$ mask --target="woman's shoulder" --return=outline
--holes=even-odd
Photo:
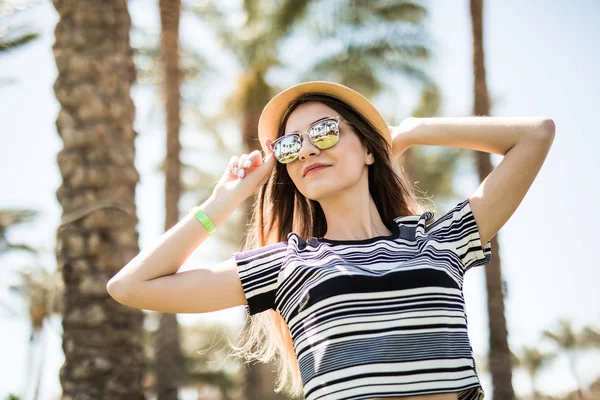
[[[302,249],[307,245],[307,241],[294,232],[287,233],[286,239],[280,241],[246,249],[233,253],[234,257],[239,260],[244,259],[260,258],[266,256],[282,256],[292,250]]]
[[[399,216],[393,219],[395,222],[399,224],[414,225],[421,221],[429,222],[434,219],[435,213],[432,211],[425,211],[415,215],[411,215]]]
[[[416,228],[421,226],[424,228],[434,222],[435,217],[435,213],[432,211],[424,211],[418,214],[399,216],[394,218],[394,222],[401,228]]]
[[[466,198],[454,203],[452,203],[446,212],[442,213],[436,211],[437,207],[432,203],[434,205],[428,207],[415,215],[398,216],[393,220],[399,224],[409,225],[418,225],[422,224],[426,226],[439,224],[443,221],[451,218],[455,218],[457,214],[461,215],[470,212],[470,207],[469,198]],[[437,214],[439,217],[435,218]]]

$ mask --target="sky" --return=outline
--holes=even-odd
[[[519,208],[498,234],[503,272],[507,283],[506,313],[511,347],[517,353],[523,346],[538,345],[547,351],[554,348],[540,339],[542,330],[556,328],[560,318],[569,318],[578,329],[585,325],[600,326],[600,263],[595,257],[595,238],[600,221],[596,205],[600,203],[600,167],[596,152],[600,144],[596,119],[600,106],[600,79],[597,72],[600,61],[600,26],[596,23],[600,14],[600,2],[592,0],[558,1],[534,0],[488,0],[484,10],[484,38],[488,84],[494,104],[493,115],[502,117],[549,116],[557,123],[555,141],[543,167]],[[50,270],[55,268],[54,247],[56,228],[62,212],[55,195],[61,181],[55,157],[63,146],[54,126],[59,106],[51,89],[57,74],[51,49],[57,16],[49,1],[43,3],[33,16],[42,33],[42,38],[24,48],[0,57],[0,78],[11,77],[15,82],[0,87],[0,208],[23,207],[42,211],[38,222],[15,230],[10,238],[44,249],[38,261]],[[469,116],[472,106],[471,33],[467,0],[431,0],[429,26],[436,42],[436,60],[431,72],[442,88],[444,98],[443,117]],[[137,153],[136,164],[141,175],[137,198],[141,248],[161,235],[163,222],[163,182],[155,167],[164,156],[164,136],[160,122],[153,118],[156,96],[148,87],[135,87],[133,93],[136,106]],[[0,355],[0,399],[10,392],[20,392],[24,385],[29,327],[23,316],[27,309],[18,298],[0,288]],[[487,350],[487,326],[484,269],[475,267],[465,276],[465,292],[471,342],[476,356],[483,357]],[[58,370],[63,361],[60,320],[55,318],[47,325],[46,346],[41,399],[55,399],[60,392]],[[538,385],[547,394],[560,394],[573,389],[575,384],[564,357],[560,357],[540,374]],[[182,323],[217,321],[238,323],[243,315],[240,307],[203,315],[178,315]],[[592,352],[580,358],[577,370],[584,385],[600,375],[600,352]],[[158,29],[157,10],[138,0],[131,4],[133,23]],[[31,261],[21,254],[2,258],[0,282],[16,282],[14,267]],[[457,176],[458,191],[466,198],[478,187],[473,169],[470,165]],[[221,62],[223,74],[230,77],[219,82],[223,95],[234,89],[236,67],[226,59]],[[205,264],[214,245],[210,240],[188,260],[184,268],[196,268]],[[185,18],[182,22],[183,37],[193,40],[207,33]],[[513,379],[516,393],[524,395],[530,392],[530,383],[522,371],[516,371]],[[398,120],[408,116],[409,90],[398,104]],[[481,372],[484,390],[491,394],[489,374]],[[451,204],[437,204],[440,212],[450,209]],[[193,137],[193,128],[185,126],[187,138]],[[394,108],[388,104],[380,104],[386,111]],[[501,161],[501,156],[493,156],[494,163]]]

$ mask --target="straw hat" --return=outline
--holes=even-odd
[[[291,87],[281,92],[271,99],[264,108],[261,114],[258,125],[258,136],[263,150],[267,151],[264,143],[265,139],[269,139],[274,140],[277,136],[279,125],[283,117],[291,104],[300,96],[308,93],[329,95],[343,101],[354,109],[366,119],[386,140],[391,148],[392,142],[391,135],[386,121],[372,103],[359,93],[343,85],[324,81],[312,81],[299,84]]]

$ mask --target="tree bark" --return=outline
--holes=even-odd
[[[514,400],[515,396],[512,384],[511,355],[508,343],[508,333],[506,323],[501,268],[500,249],[497,237],[494,237],[491,242],[493,253],[491,263],[485,267],[488,308],[489,338],[489,368],[492,378],[493,391],[492,396],[495,400]],[[472,24],[473,40],[474,97],[473,115],[478,116],[488,116],[490,111],[488,90],[486,80],[483,43],[483,0],[470,0],[470,11]],[[483,181],[493,170],[490,154],[483,152],[475,152],[477,169],[479,180]]]
[[[167,152],[164,165],[165,171],[165,232],[177,223],[179,219],[179,202],[182,190],[181,179],[181,163],[180,158],[181,146],[179,137],[181,124],[180,113],[181,97],[180,93],[181,81],[179,42],[179,30],[181,7],[181,0],[160,0],[161,36],[161,60],[163,71],[163,93],[165,101],[166,123],[166,142]],[[183,381],[184,369],[184,359],[181,348],[179,324],[175,313],[160,313],[159,318],[159,326],[155,334],[156,382],[157,400],[177,400],[179,388]]]
[[[135,198],[135,190],[139,177],[134,164],[135,155],[133,122],[135,110],[130,93],[135,73],[129,37],[131,23],[126,0],[52,0],[60,18],[55,30],[54,54],[58,72],[54,88],[60,107],[56,124],[64,146],[56,157],[63,182],[55,194],[64,211],[57,232],[57,264],[65,285],[63,320],[63,346],[65,361],[60,370],[63,399],[144,399],[142,383],[144,362],[143,343],[143,313],[139,310],[123,306],[112,299],[105,288],[108,280],[139,252]]]

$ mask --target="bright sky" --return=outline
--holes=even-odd
[[[485,11],[485,48],[489,87],[495,103],[493,114],[497,116],[551,116],[556,123],[557,133],[553,147],[538,177],[517,211],[499,234],[503,272],[508,283],[506,309],[512,349],[516,352],[524,345],[538,345],[542,329],[554,329],[559,318],[570,318],[577,329],[586,324],[600,326],[599,263],[593,256],[594,240],[600,220],[596,207],[600,202],[600,170],[596,150],[600,145],[595,118],[600,108],[600,80],[596,72],[600,61],[600,28],[596,22],[600,14],[600,3],[592,0],[566,2],[537,0],[488,0]],[[42,215],[38,223],[15,231],[12,238],[46,249],[39,262],[55,269],[53,250],[56,229],[61,211],[54,194],[61,182],[55,159],[62,143],[54,128],[58,107],[52,88],[56,73],[51,47],[57,15],[48,1],[35,15],[43,34],[42,38],[27,47],[0,57],[0,77],[13,77],[17,82],[0,87],[0,208],[25,207],[40,210]],[[444,116],[468,116],[472,106],[471,38],[467,1],[431,1],[431,27],[438,44],[438,60],[434,73],[444,92]],[[138,155],[136,162],[142,176],[137,195],[141,247],[147,245],[161,234],[163,221],[163,178],[153,170],[164,155],[164,137],[159,126],[147,116],[152,115],[152,90],[137,87],[134,94],[137,107]],[[7,304],[24,313],[24,305],[2,288],[0,294],[0,326],[3,339],[0,343],[0,395],[20,391],[24,383],[29,327],[24,319],[15,317],[3,306]],[[465,286],[471,340],[476,354],[482,356],[487,352],[487,327],[484,270],[478,267],[467,274]],[[54,320],[48,335],[41,399],[55,399],[60,392],[58,369],[63,361],[59,320]],[[538,385],[547,394],[559,394],[575,388],[565,358],[561,357],[540,375]],[[578,372],[585,385],[600,374],[600,353],[594,352],[580,358]],[[181,315],[182,323],[210,320],[240,320],[240,309],[233,309],[202,316]],[[135,4],[131,11],[135,23],[158,26],[156,10]],[[9,266],[29,261],[26,257],[14,255],[3,259],[4,268],[0,268],[0,282],[15,282]],[[466,198],[476,189],[476,182],[472,170],[458,178],[461,192]],[[530,392],[530,382],[522,372],[516,372],[513,381],[518,394],[524,395]],[[201,261],[202,251],[187,262],[186,267],[196,267]],[[184,20],[185,34],[197,35],[197,29]],[[491,394],[489,375],[481,373],[484,388]],[[232,89],[232,79],[222,79],[227,91]],[[236,72],[232,65],[224,65],[225,74]],[[398,110],[399,118],[407,116],[408,110]],[[438,205],[439,211],[449,209],[449,204]],[[544,349],[552,349],[547,343],[541,342]]]

